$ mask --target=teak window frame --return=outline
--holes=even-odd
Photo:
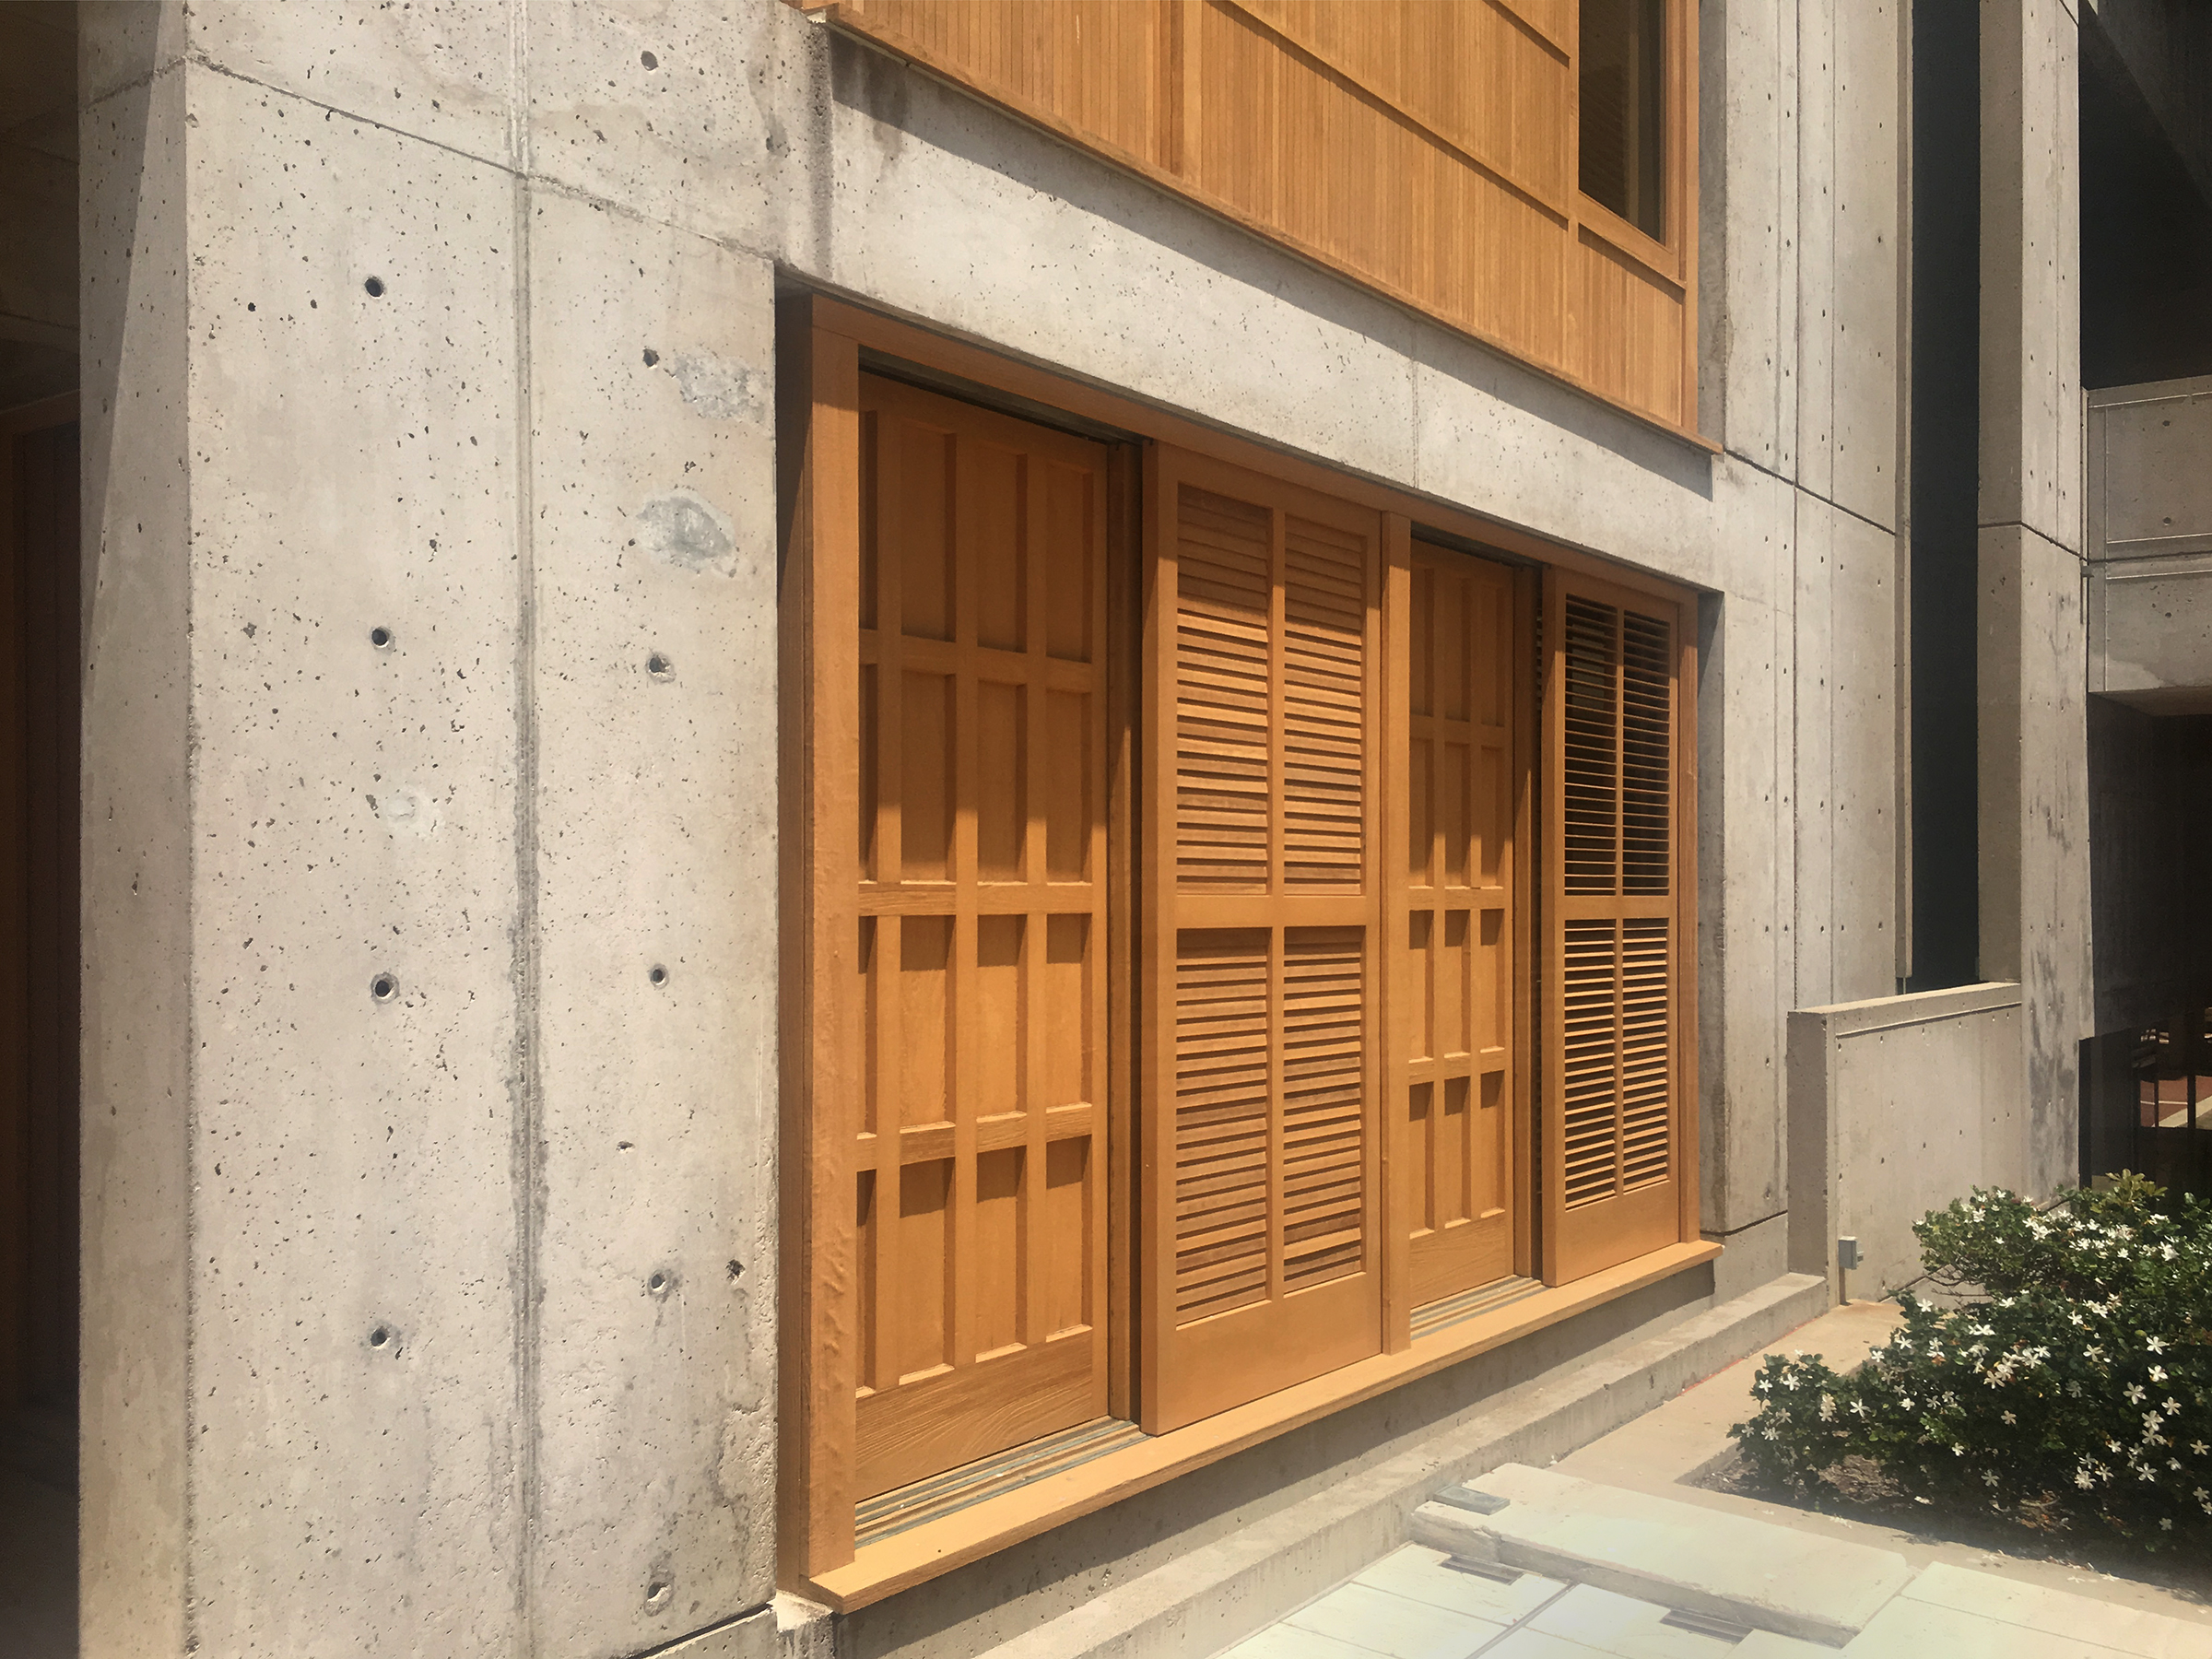
[[[1685,959],[1695,962],[1695,598],[1681,587],[1184,419],[1128,398],[820,296],[782,300],[778,318],[782,1019],[779,1583],[842,1610],[865,1605],[1115,1500],[1714,1258],[1722,1248],[1698,1234],[1695,972],[1682,979],[1677,1013],[1680,1225],[1677,1242],[1569,1284],[1549,1286],[1500,1310],[1414,1337],[1395,1169],[1401,1104],[1386,1092],[1381,1105],[1382,1352],[855,1549],[853,1348],[857,1285],[852,1209],[851,1129],[831,1108],[861,1048],[853,997],[858,907],[822,837],[853,833],[856,817],[837,779],[859,747],[858,687],[827,629],[857,614],[857,592],[818,589],[821,571],[851,587],[858,559],[817,561],[817,537],[858,539],[862,352],[909,366],[920,382],[971,389],[1007,409],[1180,449],[1376,513],[1382,533],[1381,679],[1399,673],[1413,538],[1516,563],[1516,618],[1530,621],[1543,566],[1633,594],[1676,618],[1680,680],[1675,725],[1676,924]],[[1523,1060],[1516,1081],[1516,1272],[1533,1271],[1528,1229],[1542,1202],[1534,1170],[1543,1139],[1533,1112],[1535,915],[1540,901],[1533,833],[1543,779],[1535,686],[1517,663],[1517,714],[1531,785],[1516,814],[1514,1040]],[[1135,795],[1150,758],[1133,751],[1143,721],[1126,712],[1141,674],[1135,617],[1125,609],[1109,641],[1128,687],[1110,736],[1107,767],[1117,814],[1150,808]],[[1134,1124],[1127,1079],[1147,1075],[1141,1053],[1111,1089],[1109,1193],[1117,1234],[1137,1252]],[[1115,1263],[1108,1312],[1114,1415],[1132,1417],[1135,1258]],[[1126,828],[1110,838],[1110,948],[1136,959],[1134,836]],[[1393,960],[1406,925],[1404,880],[1384,877],[1382,959]],[[1402,867],[1406,825],[1400,791],[1384,792],[1382,869]],[[1135,474],[1117,494],[1117,534],[1147,570],[1151,548],[1135,549]],[[1394,759],[1407,741],[1393,694],[1381,711],[1383,755]],[[1110,606],[1134,606],[1136,571],[1109,570]],[[1130,984],[1114,969],[1116,1030],[1131,1028]],[[1386,1006],[1396,994],[1386,972],[1369,992]]]

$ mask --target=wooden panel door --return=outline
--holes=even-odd
[[[1544,608],[1546,760],[1545,995],[1545,1279],[1564,1283],[1681,1240],[1688,1158],[1688,955],[1679,870],[1684,859],[1679,702],[1686,650],[1677,606],[1647,595],[1552,572]]]
[[[1148,456],[1147,507],[1152,528],[1145,618],[1147,784],[1142,984],[1147,1089],[1142,1135],[1146,1317],[1141,1421],[1148,1432],[1171,1429],[1381,1351],[1379,769],[1381,528],[1380,514],[1162,446]]]
[[[863,1499],[1106,1413],[1106,533],[1108,451],[1102,446],[872,376],[861,377],[859,405],[858,740],[857,999],[863,1010],[853,1213],[859,1290],[855,1499]]]
[[[1518,1037],[1517,836],[1526,794],[1520,715],[1528,677],[1512,571],[1495,563],[1417,542],[1412,545],[1405,617],[1393,616],[1392,638],[1405,640],[1401,712],[1395,724],[1406,733],[1406,879],[1395,898],[1406,912],[1395,969],[1392,1102],[1406,1114],[1396,1192],[1410,1246],[1406,1296],[1414,1308],[1515,1272],[1524,1072]]]

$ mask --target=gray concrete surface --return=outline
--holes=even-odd
[[[1876,1296],[1918,1279],[1923,1267],[1912,1224],[1981,1184],[2024,1190],[2029,1178],[2020,986],[1995,983],[1796,1010],[1789,1017],[1791,1077],[1789,1260],[1793,1271],[1819,1275],[1841,1298],[1856,1291]],[[1856,1237],[1861,1259],[1846,1290],[1840,1279],[1838,1239]]]
[[[2212,377],[2093,390],[2087,396],[2088,445],[2086,552],[2090,561],[2088,689],[2152,713],[2212,712]]]

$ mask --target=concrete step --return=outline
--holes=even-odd
[[[1119,1584],[982,1652],[977,1659],[1193,1659],[1220,1652],[1343,1582],[1408,1540],[1414,1512],[1440,1488],[1517,1460],[1549,1462],[1594,1439],[1816,1317],[1829,1307],[1829,1286],[1818,1277],[1789,1274],[1690,1317],[1656,1335],[1501,1394],[1488,1408],[1317,1494]],[[807,1636],[795,1628],[786,1632],[786,1652],[796,1659]]]
[[[1471,1484],[1473,1496],[1504,1502],[1470,1508],[1465,1501],[1430,1501],[1417,1510],[1412,1528],[1415,1540],[1469,1561],[1488,1562],[1603,1589],[1643,1602],[1830,1646],[1839,1646],[1857,1635],[1913,1576],[1902,1555],[1519,1465],[1508,1465]]]

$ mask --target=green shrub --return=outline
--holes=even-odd
[[[1947,1308],[1901,1292],[1902,1327],[1854,1373],[1841,1375],[1816,1356],[1768,1357],[1754,1382],[1760,1409],[1731,1430],[1748,1463],[1766,1484],[1811,1495],[1845,1457],[1867,1458],[1906,1494],[1946,1508],[1994,1512],[2025,1521],[2115,1532],[2152,1545],[2212,1539],[2212,1206],[2189,1199],[2167,1207],[2159,1188],[2128,1177],[2110,1193],[2071,1193],[2044,1211],[2005,1191],[1981,1189],[1914,1226],[1931,1280],[1974,1298]]]

